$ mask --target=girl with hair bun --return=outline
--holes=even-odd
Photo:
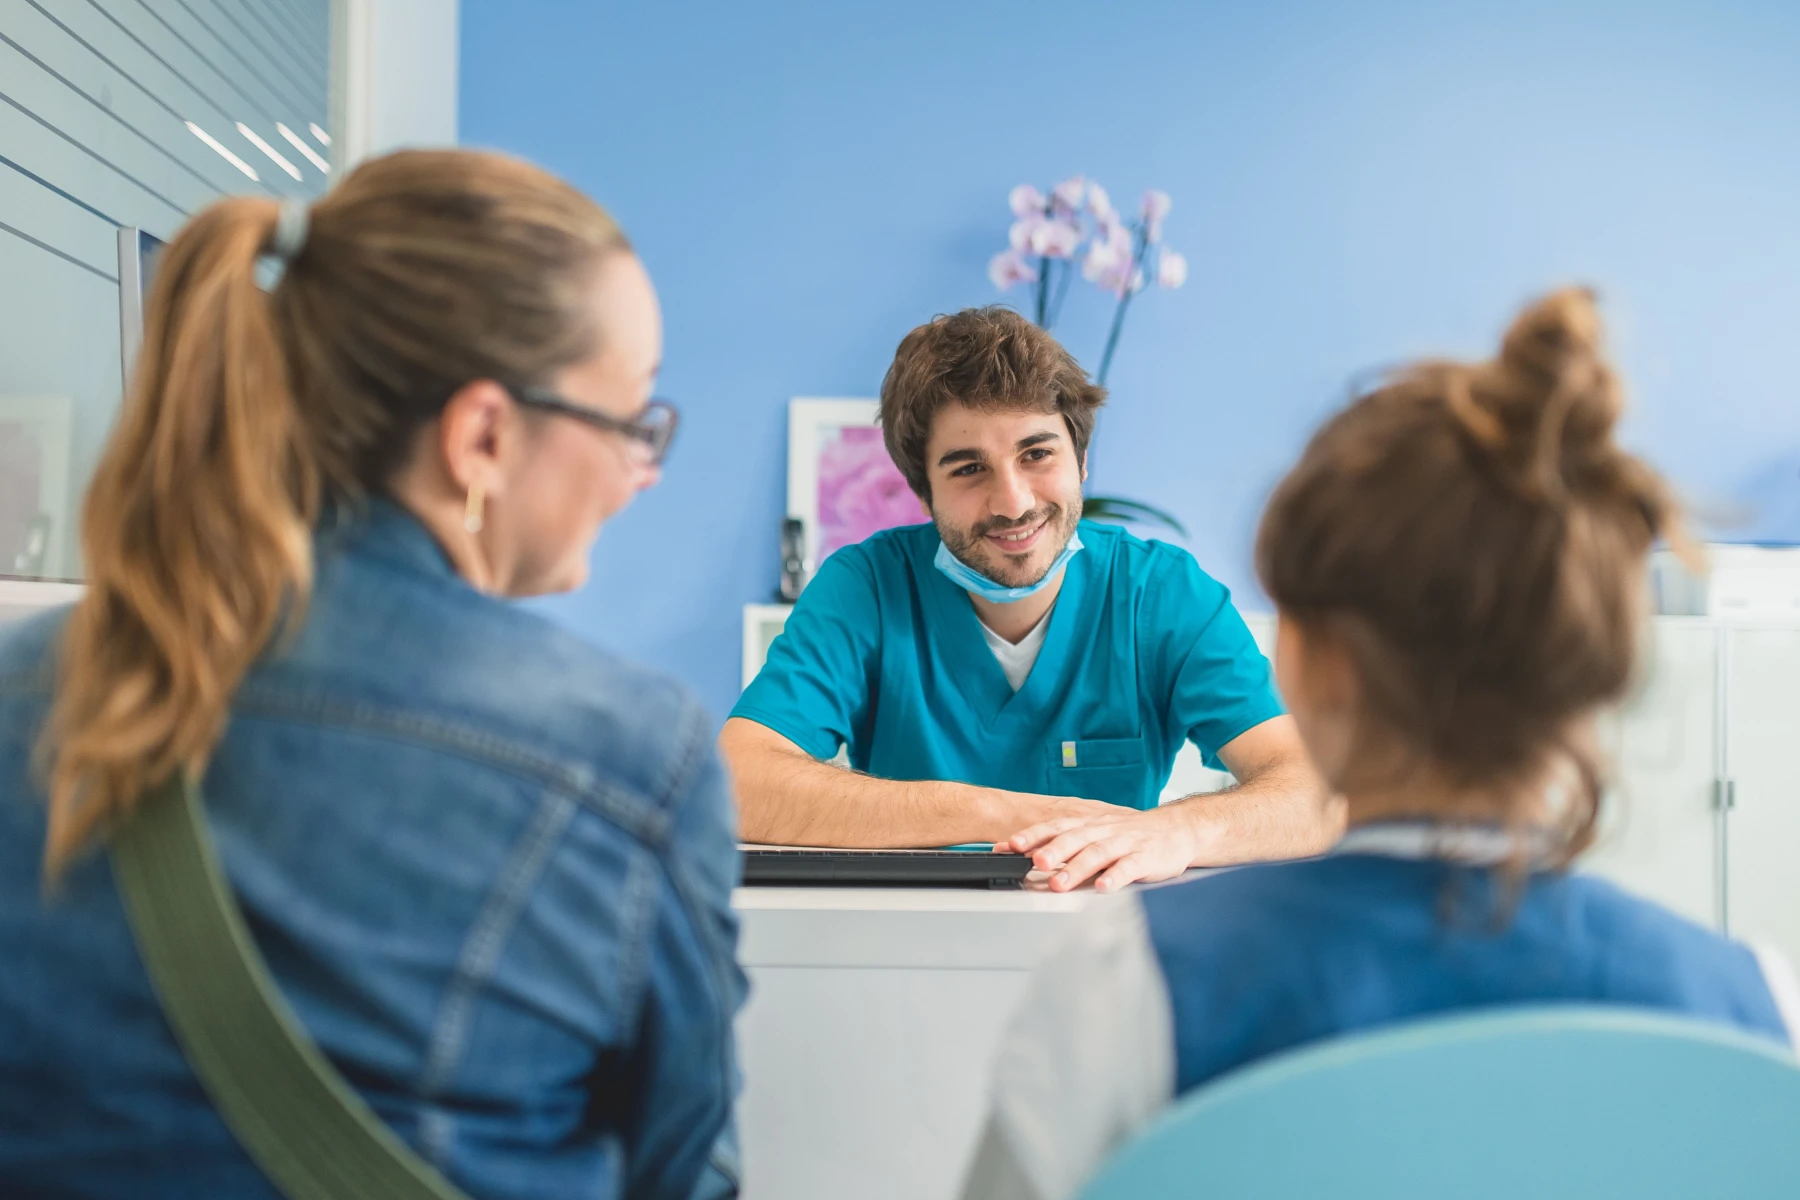
[[[1791,1044],[1800,1033],[1800,985],[1776,952],[1742,946],[1570,867],[1593,838],[1603,779],[1593,723],[1633,680],[1647,608],[1645,556],[1659,537],[1681,544],[1676,505],[1658,475],[1613,440],[1623,400],[1591,292],[1569,288],[1526,307],[1490,362],[1421,362],[1398,371],[1324,424],[1269,502],[1257,541],[1258,573],[1280,612],[1276,676],[1316,767],[1347,804],[1348,834],[1325,858],[1243,868],[1098,904],[1037,975],[1000,1056],[994,1107],[964,1196],[1049,1200],[1072,1195],[1105,1157],[1178,1095],[1257,1058],[1334,1035],[1463,1009],[1527,1003],[1612,1003],[1692,1015]]]
[[[536,167],[489,153],[411,150],[364,163],[311,208],[244,196],[214,203],[179,232],[161,255],[134,380],[84,503],[82,538],[88,587],[75,606],[0,630],[0,1188],[4,1196],[268,1196],[274,1191],[202,1089],[157,1001],[105,850],[173,783],[199,784],[226,878],[282,999],[356,1096],[428,1166],[474,1197],[687,1197],[734,1192],[732,1019],[745,994],[735,955],[735,812],[707,716],[680,685],[580,643],[509,600],[579,586],[599,527],[653,482],[675,429],[674,409],[650,395],[661,357],[660,311],[649,278],[618,227],[588,196]],[[259,287],[259,259],[283,266],[271,291]]]

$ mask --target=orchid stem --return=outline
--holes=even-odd
[[[1060,312],[1069,289],[1074,264],[1072,259],[1065,261],[1055,298],[1051,305],[1049,313],[1049,323],[1042,326],[1047,330],[1051,328],[1060,317]]]
[[[1048,328],[1045,324],[1048,293],[1048,277],[1051,260],[1047,257],[1040,256],[1036,302],[1036,323],[1042,328]]]
[[[1121,332],[1128,305],[1138,289],[1132,287],[1148,244],[1145,228],[1139,227],[1133,258],[1125,279],[1125,289],[1119,301],[1104,350],[1096,380],[1097,385],[1104,386],[1110,366]]]

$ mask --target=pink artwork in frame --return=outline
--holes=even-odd
[[[830,431],[819,451],[818,466],[819,561],[843,546],[859,543],[872,534],[892,527],[921,523],[925,518],[919,501],[888,454],[879,426],[849,426]]]
[[[888,455],[877,419],[878,405],[873,399],[795,398],[789,407],[788,515],[800,519],[805,533],[807,572],[815,571],[832,552],[889,528],[922,523],[928,519],[914,493]]]

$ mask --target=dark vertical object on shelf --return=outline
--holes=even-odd
[[[781,539],[782,568],[777,598],[782,602],[793,603],[797,600],[807,581],[805,566],[805,532],[803,520],[793,517],[787,517],[782,520]]]

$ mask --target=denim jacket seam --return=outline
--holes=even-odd
[[[706,919],[706,907],[701,899],[702,889],[673,857],[669,856],[665,861],[665,869],[677,898],[698,941],[704,947],[712,983],[712,1007],[722,1053],[716,1065],[722,1094],[731,1095],[735,1086],[732,1052],[733,1011],[731,1001],[735,980],[736,960],[730,949],[719,944],[710,920]]]
[[[731,1001],[735,980],[736,959],[731,948],[719,945],[703,899],[704,888],[685,867],[680,857],[666,847],[660,856],[673,895],[704,951],[712,984],[711,1000],[718,1044],[723,1048],[716,1066],[722,1095],[732,1095],[736,1083],[733,1070],[733,1007]],[[691,703],[685,707],[682,734],[672,764],[663,806],[670,808],[685,794],[704,761],[708,743],[703,711]]]
[[[657,791],[656,802],[659,810],[666,812],[672,808],[704,761],[707,744],[707,723],[697,705],[689,702],[682,705],[681,724],[674,750],[667,756],[668,770]]]
[[[623,898],[624,916],[623,927],[630,932],[623,940],[620,968],[620,992],[624,1011],[640,1019],[648,988],[649,964],[656,917],[656,859],[648,855],[635,857],[627,872]]]
[[[428,1101],[421,1105],[417,1125],[417,1135],[419,1148],[422,1155],[432,1166],[447,1174],[450,1154],[454,1138],[454,1115],[447,1110]]]
[[[544,869],[578,808],[570,798],[553,792],[542,801],[529,827],[514,844],[464,940],[447,990],[440,1004],[416,1090],[427,1102],[436,1099],[450,1080],[463,1055],[474,1000],[500,960],[506,942],[542,876]]]
[[[597,777],[591,767],[548,756],[516,740],[449,719],[409,712],[368,702],[317,695],[301,695],[263,683],[245,683],[234,700],[232,714],[336,726],[358,732],[449,750],[492,766],[507,769],[569,795],[648,844],[660,847],[668,840],[672,823],[663,805]]]

